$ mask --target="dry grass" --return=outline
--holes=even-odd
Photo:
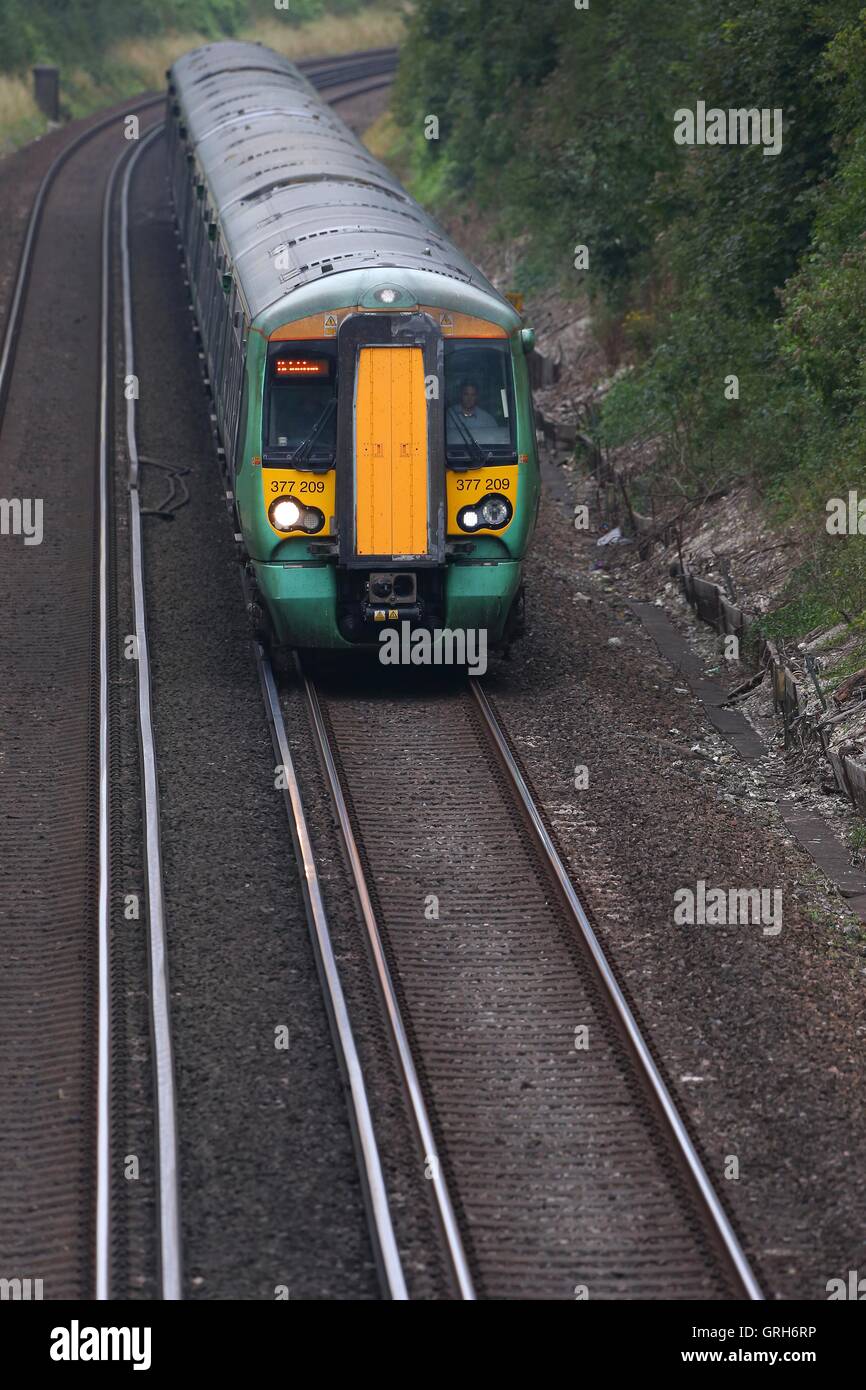
[[[0,75],[0,150],[5,151],[13,148],[40,133],[46,128],[47,122],[37,106],[32,91],[32,85],[23,78],[13,75]]]
[[[61,75],[61,101],[71,106],[73,116],[84,115],[109,102],[110,98],[106,97],[101,83],[93,74],[82,68],[76,68],[70,73]]]
[[[404,36],[405,24],[403,13],[392,7],[382,8],[372,7],[355,14],[340,16],[324,16],[300,27],[289,27],[276,18],[262,21],[242,32],[239,37],[260,42],[294,60],[382,47],[398,44]]]
[[[405,25],[402,13],[398,9],[372,7],[356,14],[341,16],[325,16],[297,28],[284,23],[275,17],[244,28],[237,36],[242,39],[259,42],[295,60],[310,57],[337,54],[399,43],[404,33]],[[193,32],[165,33],[154,38],[125,40],[114,46],[109,55],[109,64],[136,76],[137,90],[160,89],[164,83],[166,70],[183,53],[208,41],[203,35]]]
[[[399,129],[391,111],[384,111],[363,134],[363,141],[371,153],[378,159],[385,162],[392,156],[395,146],[399,140]]]

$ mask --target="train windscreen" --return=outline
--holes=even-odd
[[[481,457],[503,460],[516,457],[511,359],[508,343],[445,339],[446,450],[449,463],[468,463]]]
[[[336,348],[330,343],[287,347],[281,343],[270,348],[264,408],[263,448],[266,457],[275,461],[289,461],[300,457],[313,465],[334,461],[336,435]]]

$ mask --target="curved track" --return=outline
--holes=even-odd
[[[0,1275],[10,1279],[40,1278],[45,1298],[111,1297],[113,1250],[112,1209],[123,1159],[112,1147],[113,1113],[123,1076],[113,1073],[111,919],[126,896],[114,843],[116,827],[114,722],[124,634],[118,631],[113,588],[118,552],[113,513],[112,318],[114,203],[121,167],[135,149],[124,137],[124,117],[161,105],[162,95],[137,100],[78,134],[52,162],[34,199],[15,279],[0,359],[0,474],[5,498],[14,500],[25,520],[43,506],[42,544],[24,545],[24,534],[5,536],[0,592],[15,622],[4,646],[8,669],[0,704],[4,737],[4,801],[9,810],[0,827],[0,893],[4,896],[2,1014],[4,1067],[0,1085]],[[144,790],[149,943],[159,1195],[160,1294],[171,1299],[181,1295],[174,1109],[165,944],[162,936],[154,752],[148,724],[148,668],[144,612],[139,589],[136,616],[140,729]],[[303,65],[321,88],[347,87],[346,99],[394,71],[395,54],[388,52]]]

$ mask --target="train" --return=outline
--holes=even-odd
[[[484,631],[490,649],[507,647],[522,630],[524,605],[523,561],[536,523],[540,484],[528,361],[535,337],[511,302],[502,296],[287,59],[259,44],[225,40],[187,52],[169,69],[165,129],[174,212],[196,319],[253,626],[274,650],[358,648],[378,645],[384,630]]]

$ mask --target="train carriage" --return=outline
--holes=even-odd
[[[533,337],[513,308],[352,133],[291,63],[260,45],[224,41],[188,53],[170,69],[166,127],[173,198],[225,456],[228,484],[255,612],[277,646],[338,648],[376,643],[383,628],[408,622],[414,627],[484,630],[492,647],[508,642],[520,626],[522,560],[536,519],[540,484],[526,355]]]

